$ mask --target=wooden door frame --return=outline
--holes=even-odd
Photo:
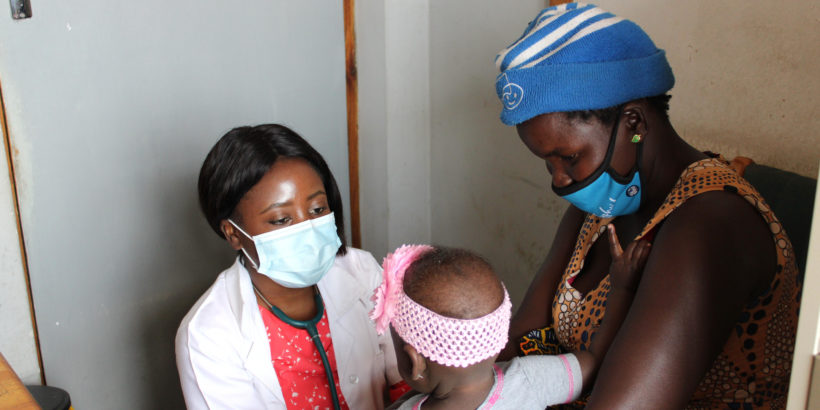
[[[358,132],[358,90],[356,54],[355,17],[355,5],[354,0],[343,0],[345,48],[346,85],[347,119],[348,143],[348,159],[350,211],[350,224],[352,247],[361,248],[361,237],[359,191],[359,171]]]
[[[3,143],[8,167],[8,172],[10,183],[10,187],[18,238],[22,269],[23,270],[31,320],[34,340],[40,374],[41,383],[45,386],[46,382],[38,330],[34,306],[30,276],[21,218],[14,164],[13,160],[11,139],[5,112],[5,106],[2,89],[2,82],[0,82],[0,132],[2,132]]]

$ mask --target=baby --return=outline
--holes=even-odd
[[[519,357],[508,362],[494,363],[498,354],[507,343],[511,309],[510,299],[505,287],[485,260],[466,250],[420,245],[402,246],[384,259],[384,281],[374,294],[375,308],[370,317],[376,322],[377,332],[385,332],[390,326],[398,362],[399,373],[418,394],[408,393],[392,405],[390,409],[486,409],[541,409],[549,405],[570,402],[578,398],[584,386],[590,383],[627,311],[649,250],[649,244],[645,241],[630,244],[626,251],[622,251],[615,235],[614,228],[610,227],[610,240],[613,259],[610,275],[613,284],[605,318],[589,350],[560,355]]]

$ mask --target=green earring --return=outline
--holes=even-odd
[[[639,134],[634,134],[631,140],[632,143],[637,143],[641,142],[642,138],[643,137]]]

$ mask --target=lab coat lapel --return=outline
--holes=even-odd
[[[238,261],[234,266],[236,272],[231,272],[233,276],[229,282],[231,286],[230,291],[231,307],[235,315],[242,334],[246,343],[239,351],[245,353],[244,359],[244,367],[257,379],[256,383],[264,387],[280,402],[285,402],[273,367],[270,352],[270,345],[258,308],[249,273]]]
[[[348,361],[353,357],[353,351],[357,339],[357,335],[362,329],[357,329],[357,324],[361,319],[356,312],[361,310],[355,305],[368,296],[364,294],[367,287],[362,284],[346,269],[341,268],[337,262],[342,258],[337,257],[337,261],[322,281],[318,283],[319,290],[322,295],[329,321],[337,365],[341,376],[342,369],[349,369]]]

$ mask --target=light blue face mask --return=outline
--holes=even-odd
[[[639,144],[635,164],[630,172],[625,176],[618,175],[610,165],[613,154],[621,112],[619,112],[610,137],[610,142],[606,156],[599,168],[584,180],[562,188],[551,187],[554,192],[585,212],[604,218],[608,218],[630,214],[635,212],[639,209],[642,199],[642,191],[640,174],[637,166],[641,162],[642,144]]]
[[[252,259],[243,247],[242,251],[258,272],[263,274],[282,286],[290,288],[304,288],[317,284],[330,269],[341,243],[337,233],[334,214],[330,213],[324,216],[299,223],[295,225],[254,236],[250,236],[235,223],[229,219],[228,221],[242,233],[253,241],[259,258],[258,264]]]

